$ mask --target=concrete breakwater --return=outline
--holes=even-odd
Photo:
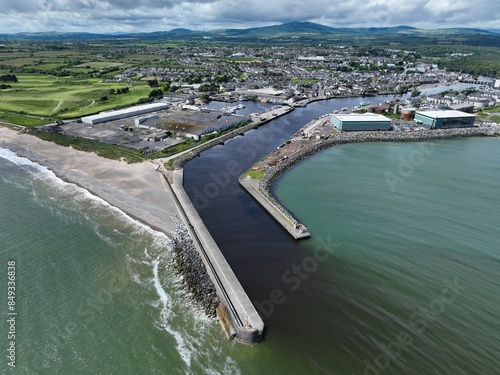
[[[261,192],[256,185],[257,180],[253,180],[248,176],[241,176],[238,183],[287,231],[297,240],[309,238],[310,235],[305,226],[300,223],[282,206],[279,203],[271,194],[266,194],[268,191]]]
[[[468,128],[448,129],[414,132],[359,132],[343,133],[326,140],[320,141],[300,150],[284,159],[276,165],[268,168],[258,184],[257,190],[297,227],[304,227],[278,200],[270,191],[272,185],[282,174],[302,160],[321,151],[330,147],[345,143],[366,142],[420,142],[444,139],[450,139],[480,136],[500,136],[500,127],[481,128]]]
[[[187,266],[191,268],[201,268],[205,270],[213,284],[220,304],[216,306],[216,311],[222,325],[228,337],[237,341],[250,344],[257,343],[262,339],[264,328],[264,323],[215,242],[190,200],[183,187],[183,169],[173,171],[173,180],[172,184],[164,174],[165,180],[172,194],[180,216],[185,225],[187,232],[181,234],[180,246],[189,247],[193,244],[203,262]],[[191,274],[195,290],[202,293],[210,288],[203,276],[199,274],[196,270],[192,270]],[[182,262],[196,262],[197,258],[191,252]],[[211,310],[213,300],[209,296],[208,300],[202,299],[204,305]]]

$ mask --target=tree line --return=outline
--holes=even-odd
[[[0,76],[0,81],[3,82],[18,82],[18,79],[16,75],[12,74],[5,74]]]

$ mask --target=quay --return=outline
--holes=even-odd
[[[244,133],[250,130],[255,129],[267,123],[292,111],[296,108],[292,107],[286,106],[280,106],[282,107],[272,109],[259,115],[258,118],[253,119],[251,123],[242,127],[233,130],[228,133],[192,148],[175,155],[165,158],[165,161],[172,159],[174,160],[172,167],[178,169],[182,168],[188,162],[203,152],[218,144],[223,144],[227,141],[237,136],[244,136]]]
[[[221,304],[217,310],[217,314],[228,337],[241,343],[250,344],[258,343],[263,338],[264,323],[236,276],[200,217],[183,187],[183,169],[173,170],[173,183],[163,174],[169,187],[182,220],[185,224],[199,254],[214,285]]]
[[[261,193],[258,188],[258,180],[254,180],[247,176],[245,177],[240,177],[239,184],[263,207],[293,238],[297,240],[309,238],[310,234],[304,225],[293,220],[289,215],[285,215],[278,207]]]

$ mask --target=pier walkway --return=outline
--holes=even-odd
[[[186,226],[204,263],[208,273],[215,287],[220,300],[229,316],[230,322],[231,327],[225,327],[228,336],[239,342],[252,344],[261,341],[264,329],[264,323],[239,281],[203,222],[188,196],[183,187],[183,169],[173,171],[173,183],[169,185],[180,215]],[[226,317],[218,315],[222,321]]]
[[[249,177],[243,177],[239,179],[240,185],[269,213],[275,220],[297,240],[309,238],[310,234],[305,227],[295,224],[282,212],[271,202],[263,195],[259,192],[257,187],[252,184],[252,179]]]

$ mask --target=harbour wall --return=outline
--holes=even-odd
[[[165,179],[170,189],[181,217],[212,281],[220,302],[217,313],[228,337],[242,343],[252,344],[257,343],[263,338],[264,322],[253,305],[219,248],[206,227],[185,191],[183,187],[183,169],[173,171],[173,182],[171,183],[165,174]]]
[[[310,234],[305,226],[296,220],[292,214],[288,211],[270,194],[266,191],[262,191],[257,187],[252,179],[248,176],[241,176],[239,179],[239,183],[265,210],[286,230],[287,230],[292,237],[297,240],[309,238]]]
[[[197,147],[175,159],[172,165],[173,169],[180,169],[191,160],[198,156],[203,152],[218,144],[223,144],[227,141],[239,135],[244,135],[244,133],[290,112],[295,109],[292,107],[283,106],[281,108],[269,111],[262,115],[261,120],[246,125],[232,131],[222,136],[209,141]]]
[[[257,190],[279,211],[298,227],[306,227],[288,211],[270,191],[273,184],[282,174],[295,165],[308,157],[328,148],[341,144],[347,143],[364,142],[422,142],[435,140],[452,139],[481,136],[500,136],[500,125],[499,127],[483,128],[485,127],[475,128],[443,129],[438,130],[415,132],[355,132],[343,133],[332,138],[316,143],[297,152],[289,156],[276,165],[269,168],[265,173],[258,185]]]

